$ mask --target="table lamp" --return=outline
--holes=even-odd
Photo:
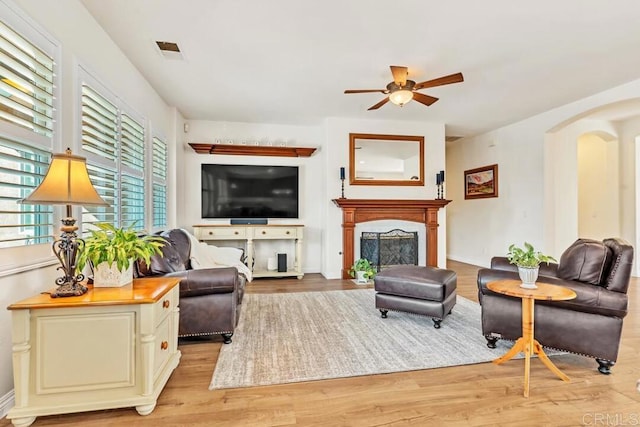
[[[58,288],[51,294],[52,298],[59,297],[78,296],[84,294],[88,289],[80,282],[84,279],[84,275],[80,273],[76,274],[76,264],[78,256],[84,248],[84,240],[77,237],[76,232],[78,228],[75,224],[76,220],[72,216],[71,205],[81,205],[108,206],[92,185],[86,166],[86,159],[72,154],[68,147],[65,153],[52,154],[52,159],[45,177],[38,187],[27,197],[18,202],[24,204],[66,204],[66,218],[61,218],[62,224],[60,237],[54,241],[52,245],[53,251],[61,264],[57,269],[61,270],[65,275],[54,280]]]

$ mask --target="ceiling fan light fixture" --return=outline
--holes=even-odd
[[[404,89],[400,89],[393,92],[389,95],[389,99],[393,104],[397,105],[402,106],[413,99],[413,92],[410,90]]]

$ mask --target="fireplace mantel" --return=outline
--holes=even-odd
[[[348,272],[354,261],[354,240],[355,224],[364,222],[380,220],[400,220],[423,223],[426,227],[427,265],[432,266],[437,266],[438,255],[437,230],[438,224],[437,217],[438,211],[452,201],[444,199],[423,200],[369,199],[353,199],[339,198],[332,201],[343,210],[343,256],[342,279],[350,278]]]

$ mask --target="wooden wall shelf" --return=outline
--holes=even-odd
[[[276,146],[243,145],[223,144],[200,143],[188,143],[196,153],[203,154],[239,155],[266,156],[291,157],[310,157],[316,150],[316,148],[308,147]]]

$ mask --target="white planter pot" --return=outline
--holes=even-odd
[[[521,287],[527,289],[537,289],[535,283],[538,277],[539,271],[539,267],[522,267],[518,266],[518,270],[519,276],[522,282]]]
[[[368,283],[368,279],[365,271],[356,271],[356,282],[359,284],[366,284]]]
[[[105,262],[98,264],[94,269],[93,287],[121,287],[133,283],[133,270],[132,268],[133,264],[130,259],[128,268],[122,272],[118,270],[116,261],[110,265]]]

